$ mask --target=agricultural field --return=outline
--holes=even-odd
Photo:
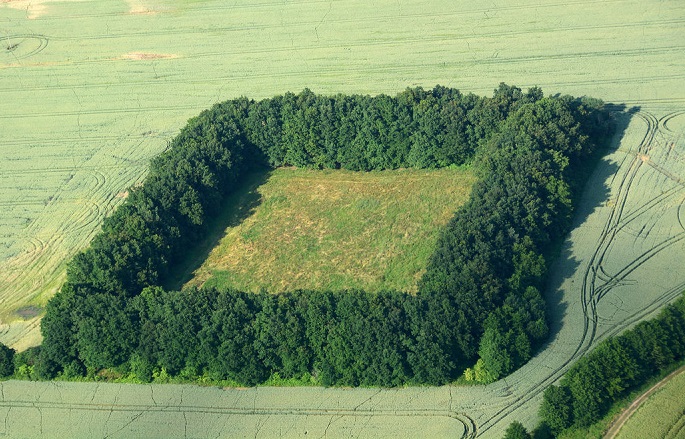
[[[685,437],[685,402],[682,397],[685,386],[685,368],[680,368],[649,389],[628,407],[625,413],[622,413],[615,426],[610,429],[605,436],[606,439],[620,438],[618,439],[637,437],[659,437],[667,439],[673,439]]]
[[[684,181],[685,169],[685,4],[680,1],[607,0],[566,2],[501,0],[485,5],[467,1],[424,0],[410,3],[387,0],[258,2],[181,1],[124,2],[4,0],[0,2],[0,218],[0,340],[19,349],[39,343],[39,310],[59,286],[66,260],[89,242],[104,217],[125,198],[127,189],[144,177],[148,160],[161,151],[186,120],[217,101],[243,95],[260,98],[308,87],[318,93],[394,93],[408,86],[441,84],[487,95],[502,81],[522,87],[538,85],[546,92],[593,96],[633,110],[619,118],[621,131],[589,182],[576,219],[576,227],[562,248],[547,289],[552,325],[551,341],[528,364],[504,380],[486,386],[398,389],[212,389],[181,387],[11,382],[1,383],[6,435],[30,437],[51,431],[54,437],[128,437],[150,430],[161,437],[212,436],[300,437],[309,429],[318,436],[338,437],[400,435],[432,436],[432,426],[454,437],[500,437],[512,419],[533,427],[544,387],[556,381],[571,363],[599,341],[649,317],[685,289]],[[424,417],[402,416],[402,406]],[[197,404],[210,393],[216,398]]]
[[[464,169],[380,171],[363,173],[340,170],[313,170],[282,168],[270,172],[268,176],[254,175],[245,189],[226,202],[228,208],[219,222],[231,225],[217,234],[224,235],[188,284],[235,288],[242,291],[259,292],[262,288],[271,293],[300,289],[325,290],[363,289],[367,291],[395,290],[413,293],[434,249],[439,231],[452,217],[456,209],[466,201],[475,178],[472,172]],[[209,239],[214,243],[219,236]]]
[[[9,437],[108,438],[264,437],[300,438],[305,437],[364,437],[383,438],[460,437],[474,429],[467,419],[435,405],[449,406],[450,394],[447,388],[399,389],[385,391],[382,400],[377,400],[378,389],[349,389],[333,400],[328,400],[328,388],[288,388],[288,399],[282,396],[283,388],[258,388],[223,390],[215,387],[200,387],[172,385],[130,385],[52,382],[1,382],[4,398],[0,403],[0,414],[6,421],[0,428],[0,433]]]
[[[501,80],[522,87],[537,85],[550,92],[593,95],[615,103],[669,108],[682,102],[683,66],[682,7],[679,1],[647,3],[634,0],[571,3],[503,2],[485,6],[459,1],[429,0],[404,4],[394,1],[292,2],[146,1],[2,0],[1,7],[0,94],[0,207],[0,340],[20,349],[39,343],[38,319],[43,305],[60,285],[67,259],[87,244],[104,218],[125,197],[127,189],[144,177],[149,159],[165,149],[166,143],[188,119],[217,101],[242,95],[257,99],[308,87],[318,93],[394,93],[408,86],[454,85],[466,92],[489,94]]]
[[[680,373],[649,397],[628,420],[623,426],[616,437],[620,439],[639,437],[661,437],[667,439],[685,438],[685,402],[682,397],[685,387],[685,374]]]

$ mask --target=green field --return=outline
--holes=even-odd
[[[409,86],[431,87],[437,83],[480,94],[490,94],[501,80],[524,88],[537,84],[547,93],[591,95],[613,103],[641,107],[615,145],[617,150],[600,163],[580,206],[576,228],[561,251],[561,261],[552,266],[548,292],[557,302],[550,305],[555,324],[549,345],[528,364],[504,381],[484,387],[441,388],[448,395],[425,404],[425,409],[465,414],[476,420],[479,437],[499,437],[514,418],[532,428],[542,391],[577,357],[601,339],[647,317],[682,291],[683,234],[685,155],[685,4],[680,0],[531,1],[504,0],[486,4],[464,1],[424,0],[408,3],[394,0],[362,1],[152,1],[0,1],[0,260],[0,340],[21,349],[39,342],[37,311],[60,285],[66,260],[87,244],[105,217],[122,200],[128,187],[143,179],[149,159],[162,151],[186,120],[216,102],[242,95],[258,99],[308,87],[318,93],[395,93]],[[13,436],[36,437],[52,425],[67,429],[65,413],[95,426],[101,418],[87,404],[100,395],[79,393],[68,410],[54,404],[52,421],[30,405],[43,390],[13,383],[32,418],[13,415],[18,404],[8,403],[9,417]],[[291,413],[296,401],[273,412],[273,400],[293,401],[291,390],[274,390],[250,412],[203,414],[194,432],[229,422],[236,436],[270,437],[270,417]],[[323,401],[345,412],[332,412],[315,431],[330,437],[364,431],[366,419],[353,413],[375,390],[324,389],[308,400],[314,409]],[[168,417],[178,402],[171,400],[156,413],[137,406],[108,425],[106,414],[98,425],[111,437],[130,437],[155,426],[155,413]],[[431,389],[379,392],[384,406],[430,394]],[[312,418],[307,412],[292,421],[291,436],[297,436]],[[89,425],[81,436],[92,437]],[[184,436],[182,422],[175,437]],[[102,413],[113,413],[110,403]]]
[[[680,373],[651,395],[624,424],[616,437],[620,439],[647,437],[657,437],[667,439],[685,438],[685,400],[683,396],[685,389],[685,373]]]
[[[169,384],[134,385],[103,383],[47,382],[26,382],[10,381],[0,383],[4,397],[0,402],[0,414],[7,421],[0,425],[0,435],[25,438],[40,437],[73,439],[114,438],[240,438],[249,437],[270,438],[351,437],[374,438],[458,438],[473,430],[467,419],[455,412],[433,408],[437,404],[447,404],[451,396],[446,388],[368,389],[347,390],[342,398],[329,398],[330,389],[320,387],[227,389]],[[281,396],[282,391],[288,391],[288,399]]]
[[[362,173],[340,170],[321,171],[289,168],[282,168],[265,175],[253,175],[247,189],[233,196],[221,222],[232,224],[220,233],[224,235],[188,284],[235,288],[244,291],[258,292],[262,288],[269,292],[291,291],[297,289],[333,290],[362,289],[367,291],[394,290],[414,293],[436,243],[439,231],[454,214],[455,210],[466,201],[475,178],[472,172],[462,169],[385,171]]]

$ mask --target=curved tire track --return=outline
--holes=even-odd
[[[44,50],[48,45],[49,40],[48,40],[47,36],[38,34],[14,34],[12,35],[8,35],[2,38],[4,53],[9,57],[15,60],[21,60],[32,56]],[[25,46],[30,46],[27,48],[23,47]]]

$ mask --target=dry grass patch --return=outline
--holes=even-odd
[[[471,171],[462,169],[424,170],[405,170],[361,173],[345,171],[321,171],[297,169],[278,169],[272,172],[265,184],[253,188],[251,197],[260,199],[252,212],[241,221],[225,229],[222,239],[196,273],[190,284],[229,287],[255,292],[263,288],[271,293],[299,289],[328,289],[337,290],[357,288],[373,291],[388,289],[414,292],[436,242],[439,231],[467,199],[475,179]],[[250,194],[242,194],[240,203],[245,204]],[[239,206],[233,215],[249,210]]]
[[[178,58],[178,55],[174,54],[151,53],[143,52],[130,52],[121,56],[120,59],[125,60],[144,60],[167,59],[171,59]]]

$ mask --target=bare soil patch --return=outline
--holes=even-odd
[[[41,314],[43,310],[43,308],[35,306],[26,306],[19,308],[16,312],[16,314],[25,320],[33,318]]]
[[[52,3],[60,1],[64,2],[71,1],[71,2],[78,1],[84,1],[82,0],[0,0],[0,4],[4,4],[14,9],[25,10],[28,19],[35,19],[45,14],[48,10],[48,3]]]
[[[126,60],[143,60],[166,59],[172,59],[180,57],[175,54],[149,53],[151,52],[130,52],[121,56],[119,59]]]

